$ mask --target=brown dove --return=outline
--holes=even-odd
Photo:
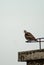
[[[31,33],[26,31],[25,29],[24,31],[25,35],[24,35],[27,41],[37,41],[37,40]]]

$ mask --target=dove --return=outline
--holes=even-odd
[[[26,31],[25,29],[24,31],[24,35],[26,40],[29,41],[37,41],[37,40],[31,33]]]

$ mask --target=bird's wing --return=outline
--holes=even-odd
[[[35,38],[32,34],[28,32],[27,35],[28,37],[32,38],[36,39]]]

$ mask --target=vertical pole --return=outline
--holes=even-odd
[[[41,51],[41,39],[39,39],[39,47]]]

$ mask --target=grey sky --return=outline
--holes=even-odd
[[[24,51],[36,49],[39,49],[39,44],[38,43],[34,44],[36,43],[29,44],[26,44],[25,41],[23,30],[26,29],[26,30],[31,32],[36,38],[39,37],[44,37],[44,0],[0,0],[0,65],[23,65],[26,63],[20,63],[16,60],[18,60],[18,52],[20,51]],[[42,48],[44,48],[44,44],[42,42]]]

